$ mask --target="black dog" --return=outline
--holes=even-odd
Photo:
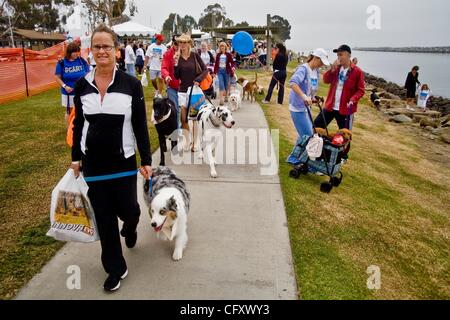
[[[154,117],[155,125],[158,135],[161,157],[160,166],[165,166],[165,157],[164,153],[168,151],[167,150],[166,138],[171,136],[178,128],[178,123],[177,116],[178,118],[177,110],[174,103],[170,99],[166,98],[155,98],[153,102]],[[172,150],[178,145],[176,140],[171,142]]]
[[[372,102],[378,111],[379,109],[380,111],[380,105],[381,101],[380,98],[377,93],[377,89],[375,88],[374,88],[370,97],[370,98]]]

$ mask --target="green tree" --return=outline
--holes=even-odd
[[[236,24],[235,27],[248,27],[249,25],[249,23],[245,21],[243,21],[241,22]]]
[[[283,17],[276,15],[271,17],[271,25],[273,26],[277,26],[282,28],[282,30],[279,34],[279,39],[283,42],[292,38],[290,36],[291,26],[288,20],[283,18]]]
[[[190,16],[191,15],[187,15],[183,18],[182,19],[181,24],[182,28],[182,32],[189,32],[193,29],[197,29],[198,28],[198,24],[194,17]]]
[[[223,27],[232,27],[234,26],[234,22],[230,19],[229,18],[225,18],[225,20],[223,20]]]
[[[172,34],[177,34],[182,32],[183,28],[183,18],[179,15],[175,13],[171,13],[167,19],[165,21],[163,25],[162,32],[166,39],[170,38]]]
[[[0,35],[7,33],[11,24],[11,28],[32,29],[39,29],[45,31],[54,31],[58,29],[61,21],[66,18],[64,16],[60,17],[58,10],[59,6],[72,6],[75,2],[72,0],[41,0],[37,1],[15,0],[0,0]]]
[[[233,24],[232,20],[226,18],[226,8],[217,3],[213,5],[208,5],[204,10],[202,14],[198,24],[200,28],[211,28],[212,26],[213,16],[215,17],[215,26],[213,27],[216,27],[222,23],[223,26],[232,26]]]
[[[95,19],[93,18],[101,18],[102,22],[106,23],[110,26],[128,21],[131,19],[124,13],[127,6],[127,0],[81,0],[87,9],[88,18],[90,22],[92,29]],[[134,15],[137,11],[137,7],[133,0],[129,0],[130,11],[130,15]]]

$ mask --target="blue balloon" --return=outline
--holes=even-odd
[[[243,31],[239,31],[241,32],[236,33],[233,38],[232,41],[232,45],[235,51],[238,53],[242,55],[248,55],[252,53],[253,53],[254,45],[253,39],[251,35],[247,32]]]

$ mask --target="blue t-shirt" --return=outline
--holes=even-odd
[[[63,60],[63,63],[57,61],[55,75],[60,75],[64,83],[69,87],[74,88],[75,84],[78,80],[86,75],[90,70],[90,69],[86,62],[82,58],[78,58],[73,61],[70,61],[66,59]],[[65,95],[76,95],[74,91],[68,94],[64,88],[61,88],[61,93]]]

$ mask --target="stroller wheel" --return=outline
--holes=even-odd
[[[342,173],[341,172],[339,177],[333,177],[330,179],[330,183],[335,187],[337,187],[341,184],[343,177]]]
[[[307,175],[309,171],[309,168],[307,164],[301,164],[298,166],[298,170],[299,170],[301,174]]]
[[[300,177],[301,173],[297,168],[292,169],[289,173],[289,175],[291,178],[298,179]]]
[[[320,191],[324,193],[330,193],[333,188],[333,187],[332,183],[328,182],[323,182],[325,183],[322,183],[320,187]]]

